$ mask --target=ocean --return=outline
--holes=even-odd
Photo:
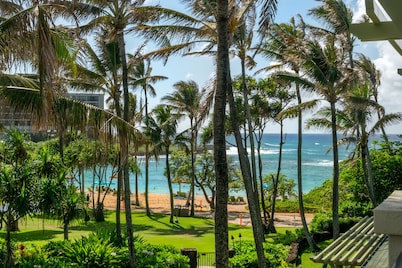
[[[303,192],[306,193],[312,189],[320,185],[326,180],[332,178],[332,172],[333,160],[332,151],[328,151],[332,143],[330,134],[303,134],[302,166],[303,184]],[[279,147],[279,134],[264,134],[261,149],[263,165],[263,174],[276,173],[278,165]],[[285,138],[285,143],[283,147],[281,173],[297,182],[297,134],[287,134]],[[164,175],[165,163],[165,159],[163,155],[157,162],[153,157],[150,161],[149,179],[149,189],[150,193],[168,193],[167,179]],[[141,172],[139,176],[138,188],[140,193],[145,192],[145,172],[143,158],[140,162]],[[348,149],[346,145],[339,146],[339,161],[347,158],[353,146],[352,144]],[[227,155],[231,157],[234,163],[238,163],[237,153],[237,149],[228,145]],[[86,173],[86,188],[90,187],[92,175]],[[180,184],[181,192],[189,192],[189,184]],[[134,174],[130,175],[132,192],[135,192],[135,183]],[[173,184],[173,192],[179,191],[179,184]],[[115,188],[116,184],[114,179],[110,187]],[[106,175],[108,178],[112,175],[109,169]],[[201,190],[196,192],[201,195]],[[375,139],[380,140],[379,136]],[[233,138],[227,139],[233,141]],[[235,195],[243,195],[238,193]]]

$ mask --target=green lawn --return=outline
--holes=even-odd
[[[133,215],[133,226],[135,235],[139,235],[146,241],[153,244],[167,244],[172,245],[178,248],[195,248],[200,252],[214,252],[214,224],[212,219],[184,217],[180,217],[178,223],[174,224],[169,224],[169,215],[159,214],[155,214],[150,217],[141,212],[135,212]],[[56,221],[52,220],[43,220],[40,218],[34,217],[19,222],[20,231],[12,234],[12,239],[17,243],[32,244],[42,245],[50,241],[63,240],[63,232],[62,225]],[[115,226],[115,211],[105,211],[105,222],[97,223],[93,221],[85,223],[81,222],[75,222],[70,227],[69,238],[72,240],[88,234],[93,231],[102,229],[113,230]],[[231,248],[232,240],[232,236],[235,241],[244,240],[253,240],[252,228],[230,224],[229,227],[229,242]],[[319,265],[314,265],[309,259],[312,253],[305,253],[302,259],[304,267],[322,267]],[[294,230],[291,228],[284,228],[278,227],[276,231],[283,233],[287,230]],[[4,228],[0,231],[0,236],[4,238],[5,233]],[[125,217],[122,213],[122,223],[125,224]],[[267,236],[268,243],[274,235]]]

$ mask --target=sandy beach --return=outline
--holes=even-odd
[[[247,204],[245,201],[241,203],[231,204],[228,205],[228,209],[229,215],[227,220],[231,223],[246,226],[250,226],[251,222]],[[148,196],[150,207],[152,212],[170,214],[170,203],[168,194],[156,194],[150,193]],[[301,227],[301,220],[298,213],[275,213],[275,226],[292,227]],[[214,218],[214,215],[204,197],[202,196],[195,196],[195,215],[198,217]],[[104,201],[104,205],[105,209],[115,209],[116,205],[116,196],[112,194],[107,194]],[[145,211],[145,198],[142,192],[138,197],[140,206],[132,205],[132,211]],[[184,207],[186,203],[186,199],[182,199],[174,198],[174,205]],[[313,217],[313,214],[306,214],[307,222],[310,223]],[[134,203],[135,199],[135,195],[131,195],[131,203]],[[124,202],[121,202],[121,206],[124,207]]]

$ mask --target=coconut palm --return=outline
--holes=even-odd
[[[177,115],[173,114],[173,107],[166,105],[157,105],[152,111],[152,115],[148,118],[145,132],[150,138],[154,145],[154,153],[157,158],[161,152],[164,151],[166,159],[166,169],[165,171],[167,179],[170,197],[170,207],[171,211],[170,216],[170,223],[174,223],[174,207],[172,182],[170,168],[169,158],[170,150],[170,146],[173,144],[177,134]]]
[[[229,51],[230,46],[228,33],[229,31],[229,6],[228,0],[217,0],[216,5],[216,11],[217,51],[217,56],[216,87],[214,107],[214,155],[216,175],[218,179],[216,187],[217,191],[217,207],[215,217],[217,229],[215,227],[216,261],[218,267],[227,267],[228,263],[228,255],[227,251],[228,245],[227,213],[228,183],[228,169],[226,161],[225,134],[225,117],[226,93],[230,84],[230,74]],[[274,15],[276,10],[276,0],[265,1],[261,14],[262,22],[260,25],[265,28]],[[259,267],[266,267],[265,259],[261,242],[261,246],[257,245],[257,251]]]
[[[145,124],[147,124],[148,116],[148,96],[156,96],[156,91],[153,85],[157,82],[162,81],[167,79],[167,77],[159,75],[152,75],[151,59],[142,59],[142,55],[138,53],[135,55],[131,56],[129,63],[129,82],[131,86],[135,89],[139,88],[144,94],[144,116]],[[149,141],[145,140],[145,194],[146,212],[148,216],[150,216],[150,212],[148,195],[149,191],[148,187],[149,183]]]
[[[332,139],[333,165],[333,194],[332,198],[333,234],[334,238],[339,237],[339,159],[338,146],[337,127],[336,106],[340,98],[345,94],[348,89],[349,77],[343,74],[343,66],[340,64],[344,62],[344,56],[335,45],[335,39],[331,42],[327,42],[325,46],[321,46],[317,41],[312,41],[307,43],[306,61],[303,67],[307,77],[306,81],[316,93],[329,103],[331,114],[331,129]]]
[[[120,80],[121,76],[121,62],[118,44],[117,40],[105,42],[105,38],[107,38],[108,30],[95,34],[95,41],[96,50],[88,42],[81,42],[81,51],[80,58],[86,65],[77,64],[78,75],[77,78],[70,81],[70,84],[73,88],[86,91],[100,91],[107,94],[106,102],[113,111],[110,111],[120,119],[122,116],[121,89],[121,84]],[[123,183],[121,171],[118,173],[116,203],[116,233],[118,238],[121,238],[120,209],[121,191]]]
[[[127,31],[131,30],[139,22],[141,13],[136,12],[136,8],[140,7],[144,2],[144,0],[139,0],[133,1],[129,0],[121,1],[115,0],[111,1],[101,0],[88,0],[87,2],[92,5],[95,12],[94,17],[85,27],[80,27],[84,31],[89,31],[101,27],[105,27],[109,30],[108,41],[117,41],[122,71],[121,82],[123,93],[123,109],[122,113],[124,122],[129,122],[129,81],[128,66],[126,56],[125,36]],[[120,147],[120,160],[121,166],[119,170],[123,175],[124,189],[124,197],[126,217],[126,224],[128,239],[128,244],[130,260],[129,267],[135,267],[135,256],[133,232],[131,213],[130,188],[129,170],[128,159],[129,155],[128,151],[129,143],[129,127],[125,124],[120,124],[118,128]]]
[[[355,63],[359,70],[362,77],[362,81],[368,81],[371,91],[372,96],[374,99],[374,101],[378,103],[378,88],[380,85],[381,74],[380,72],[376,67],[372,60],[370,59],[366,56],[362,54],[359,54],[357,59]],[[385,127],[381,127],[381,132],[385,142],[386,142],[388,149],[392,149],[389,146],[389,141],[388,136],[384,128]],[[379,120],[380,120],[383,115],[381,114],[379,109],[377,116]]]
[[[37,127],[41,128],[56,125],[59,132],[60,149],[63,149],[62,126],[62,118],[59,114],[56,108],[56,100],[66,92],[66,87],[64,87],[60,79],[66,70],[74,69],[74,58],[77,50],[73,39],[71,38],[73,30],[70,28],[56,26],[55,21],[62,16],[67,21],[74,21],[74,18],[80,18],[83,4],[79,3],[72,8],[72,2],[66,1],[61,4],[47,1],[2,1],[1,10],[3,18],[0,24],[0,28],[3,33],[1,40],[2,51],[1,55],[7,71],[15,69],[19,70],[20,64],[34,70],[38,86],[40,98],[37,98],[36,115]],[[32,49],[25,49],[28,47]]]
[[[363,172],[364,181],[366,186],[369,197],[374,207],[378,204],[375,194],[374,183],[374,179],[372,171],[369,146],[369,137],[386,126],[397,122],[401,120],[401,113],[385,114],[384,108],[372,99],[370,86],[364,85],[360,87],[352,88],[347,96],[345,96],[343,103],[344,108],[337,111],[337,115],[338,129],[343,132],[344,137],[338,143],[354,143],[356,147],[354,150],[361,161]],[[330,113],[329,108],[323,108],[317,113],[315,117],[307,121],[307,126],[312,127],[331,128]],[[381,118],[373,122],[373,117],[379,113],[384,114]],[[373,127],[369,128],[370,124]]]
[[[196,82],[191,80],[189,81],[180,81],[174,84],[176,90],[172,93],[165,96],[162,99],[172,106],[178,114],[187,115],[190,121],[190,143],[191,165],[192,172],[191,177],[190,195],[191,197],[191,216],[194,216],[195,178],[195,166],[197,146],[196,144],[200,125],[208,114],[211,103],[211,95],[206,94],[205,90],[200,90]]]
[[[7,34],[2,36],[3,40],[2,45],[8,47],[6,55],[4,52],[1,56],[8,60],[5,62],[20,63],[27,64],[33,69],[38,72],[38,78],[41,96],[43,115],[44,119],[51,115],[49,112],[57,95],[65,92],[57,80],[57,76],[63,71],[68,70],[67,66],[74,69],[73,61],[77,50],[73,39],[71,38],[73,30],[66,27],[57,27],[55,21],[62,16],[67,21],[74,21],[83,15],[81,12],[85,5],[81,3],[77,3],[73,6],[73,2],[67,1],[61,3],[50,3],[46,1],[9,1],[8,4],[14,4],[12,13],[7,9],[7,15],[2,21],[0,27]],[[2,8],[7,7],[6,1],[2,1]],[[29,47],[33,49],[25,49]]]
[[[263,42],[259,52],[266,57],[274,59],[280,63],[263,69],[267,70],[276,69],[277,73],[273,75],[283,80],[295,82],[295,88],[297,100],[297,109],[287,109],[279,114],[280,117],[286,116],[291,117],[297,116],[298,120],[298,137],[297,160],[297,177],[299,210],[300,212],[303,228],[305,234],[311,250],[315,250],[317,247],[310,234],[305,216],[303,198],[302,157],[302,146],[303,110],[310,107],[310,104],[303,103],[301,95],[301,85],[293,76],[299,76],[300,70],[302,67],[302,62],[298,56],[302,51],[304,46],[303,41],[305,36],[304,27],[305,29],[304,23],[299,16],[300,23],[296,24],[295,18],[291,18],[290,23],[286,24],[275,24],[271,25],[269,34],[266,37],[266,42]],[[282,69],[287,67],[290,68],[292,72],[283,72]]]
[[[323,28],[313,27],[310,28],[317,30],[318,35],[325,39],[329,34],[334,36],[338,41],[340,46],[344,48],[347,54],[348,64],[353,71],[354,65],[353,54],[354,42],[355,38],[352,34],[350,28],[352,21],[353,14],[352,10],[348,8],[342,0],[318,0],[323,4],[314,8],[310,9],[308,14],[313,16],[315,18],[320,22],[322,22]],[[314,33],[315,31],[311,31]]]

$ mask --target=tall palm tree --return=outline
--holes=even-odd
[[[401,120],[401,113],[385,114],[384,108],[372,99],[370,86],[365,85],[351,89],[349,93],[343,100],[343,109],[337,111],[338,125],[338,129],[343,132],[344,136],[338,143],[354,143],[358,158],[361,162],[364,180],[369,197],[374,207],[377,205],[377,200],[375,195],[374,182],[369,146],[369,137],[386,126],[397,122]],[[307,121],[307,126],[314,126],[328,129],[331,127],[330,112],[328,108],[323,108],[316,114],[320,117],[315,117]],[[373,122],[373,117],[379,113],[384,114],[381,118]],[[355,135],[358,131],[361,135]],[[369,128],[370,124],[373,127]]]
[[[34,71],[37,76],[38,85],[40,97],[38,106],[36,111],[38,127],[43,129],[53,125],[59,132],[59,138],[61,154],[63,157],[63,133],[62,118],[56,109],[56,100],[66,92],[66,88],[61,81],[61,77],[65,74],[66,70],[74,70],[74,60],[77,49],[74,41],[71,37],[73,36],[74,29],[66,27],[56,26],[55,21],[62,16],[67,21],[75,21],[81,17],[81,12],[84,4],[78,2],[72,9],[72,2],[66,1],[62,3],[58,3],[45,1],[3,1],[1,6],[0,11],[4,16],[0,24],[0,28],[3,33],[1,42],[2,52],[0,56],[5,61],[2,61],[6,67],[7,71],[20,68],[20,64],[27,66]]]
[[[353,52],[354,46],[354,42],[355,38],[352,34],[350,28],[352,21],[353,14],[352,10],[345,5],[344,1],[340,0],[319,0],[319,2],[322,2],[322,5],[316,7],[309,10],[308,14],[311,15],[319,21],[322,22],[323,27],[310,27],[313,29],[313,33],[317,31],[318,35],[325,39],[328,35],[333,35],[336,39],[340,46],[346,49],[348,64],[352,71],[354,68]]]
[[[111,1],[101,0],[88,0],[87,2],[92,5],[94,11],[96,11],[94,18],[86,26],[80,28],[84,31],[89,31],[101,27],[106,27],[110,29],[108,41],[117,41],[118,45],[122,71],[121,81],[123,92],[123,120],[129,123],[129,83],[128,66],[126,56],[125,36],[127,31],[130,31],[137,24],[140,19],[140,13],[136,12],[136,8],[141,6],[145,0],[127,0],[121,1],[115,0]],[[124,197],[126,217],[126,224],[128,239],[128,244],[130,260],[129,267],[135,267],[135,256],[133,230],[131,212],[131,205],[129,169],[128,160],[129,155],[128,151],[129,143],[129,129],[126,124],[122,124],[118,128],[120,147],[120,160],[121,166],[119,170],[123,175],[124,189]]]
[[[166,175],[168,184],[170,199],[170,207],[171,211],[170,216],[170,223],[174,223],[174,204],[172,182],[171,176],[169,159],[170,151],[170,146],[173,144],[177,134],[177,115],[173,115],[173,107],[166,105],[157,105],[152,111],[152,117],[148,117],[145,133],[150,136],[150,138],[154,145],[154,153],[156,157],[164,150],[166,162]]]
[[[198,85],[195,81],[189,80],[191,81],[180,81],[174,84],[175,90],[174,92],[163,97],[162,100],[167,101],[175,110],[178,114],[187,115],[190,122],[190,143],[191,165],[191,183],[190,187],[191,207],[191,216],[194,216],[195,180],[195,166],[197,147],[197,139],[200,125],[208,114],[211,103],[211,95],[205,94],[205,90],[200,90]]]
[[[143,59],[141,55],[138,53],[130,57],[129,64],[129,71],[130,69],[129,81],[130,85],[134,88],[138,88],[143,91],[144,95],[144,117],[146,126],[149,119],[148,110],[148,96],[156,96],[156,91],[153,84],[159,81],[167,80],[167,77],[159,75],[152,75],[151,59]],[[151,215],[149,205],[149,201],[148,197],[149,189],[148,190],[149,182],[149,141],[145,140],[145,194],[146,212],[149,217]]]
[[[229,49],[231,45],[229,41],[232,37],[228,35],[230,31],[229,27],[230,15],[234,9],[228,7],[236,7],[236,1],[220,0],[213,1],[185,1],[198,17],[196,19],[187,15],[160,9],[161,18],[166,18],[175,19],[184,24],[184,26],[164,27],[153,28],[148,26],[144,27],[146,36],[155,40],[171,48],[169,49],[163,49],[157,54],[165,56],[184,49],[192,48],[194,44],[204,42],[207,44],[202,52],[206,53],[216,45],[217,49],[216,59],[217,65],[217,70],[216,87],[214,109],[214,144],[216,176],[223,181],[217,181],[217,195],[220,200],[217,199],[216,222],[216,237],[215,235],[217,265],[220,267],[227,267],[227,244],[228,236],[227,224],[218,219],[226,219],[227,215],[227,206],[228,174],[226,161],[225,142],[225,118],[226,96],[230,79]],[[261,28],[265,27],[274,16],[276,9],[276,0],[268,1],[247,1],[252,5],[263,2],[261,17]],[[259,258],[259,267],[265,267],[265,259],[261,242],[257,250]],[[171,45],[169,38],[172,34],[178,36],[174,34],[180,33],[179,37],[186,42],[176,45]],[[261,220],[259,214],[255,219],[253,214],[253,226],[257,226]],[[167,17],[162,17],[163,13]]]
[[[226,162],[225,133],[225,119],[226,93],[230,88],[230,74],[229,51],[230,45],[228,33],[229,31],[229,5],[228,0],[217,0],[216,5],[216,14],[217,44],[217,61],[215,103],[214,108],[214,151],[215,167],[217,179],[216,190],[217,188],[217,207],[215,217],[217,227],[221,224],[223,226],[215,229],[215,238],[216,262],[219,267],[227,267],[228,263],[228,255],[227,251],[228,245],[228,237],[227,220],[222,221],[222,218],[226,219],[227,215],[228,179],[228,168]],[[261,27],[266,27],[272,19],[276,10],[276,0],[265,1],[262,9],[261,18]],[[266,267],[265,259],[262,245],[256,244],[259,267]],[[257,0],[256,2],[262,2]]]
[[[223,268],[228,267],[228,260],[229,256],[228,249],[228,224],[227,220],[228,214],[227,208],[228,192],[228,167],[226,159],[226,136],[225,125],[226,103],[228,87],[230,82],[229,43],[228,28],[229,19],[228,0],[218,0],[216,10],[217,28],[217,54],[216,85],[214,106],[213,125],[214,147],[214,154],[216,181],[216,197],[215,226],[215,245],[216,265]],[[265,267],[264,263],[261,267]]]
[[[298,124],[298,136],[297,159],[297,174],[298,196],[299,208],[304,232],[311,249],[315,250],[317,247],[310,234],[305,216],[303,198],[303,186],[302,163],[302,144],[303,122],[303,111],[302,106],[308,107],[310,105],[302,104],[301,86],[297,79],[294,81],[294,76],[299,76],[300,70],[302,67],[302,62],[298,56],[303,49],[303,42],[305,35],[303,22],[300,17],[301,22],[297,26],[295,19],[291,18],[290,23],[286,24],[275,24],[271,25],[269,34],[266,37],[266,42],[263,42],[259,52],[268,58],[272,58],[280,63],[264,69],[276,69],[279,71],[274,75],[281,79],[295,82],[295,87],[297,102],[297,107],[293,113],[285,110],[278,115],[282,117],[289,113],[289,117],[297,116]],[[291,70],[291,73],[287,73],[280,70],[288,66]]]
[[[368,81],[371,90],[372,98],[373,96],[375,102],[379,103],[378,100],[378,88],[380,85],[381,74],[379,70],[378,70],[373,62],[366,56],[362,54],[359,54],[357,59],[355,63],[359,70],[362,77],[362,81]],[[389,143],[388,135],[387,134],[384,127],[381,127],[381,132],[385,142],[386,142],[388,149],[391,149]],[[379,120],[380,120],[383,115],[380,110],[376,113]]]
[[[100,91],[107,94],[106,102],[114,110],[111,112],[120,118],[122,117],[121,86],[120,80],[121,76],[121,63],[118,44],[116,40],[107,43],[104,40],[109,32],[104,31],[96,34],[95,40],[96,50],[87,42],[81,42],[81,51],[80,58],[86,65],[77,64],[78,75],[76,79],[72,79],[70,85],[74,88],[86,91]],[[119,172],[117,181],[116,210],[116,233],[118,238],[121,239],[120,209],[121,191],[123,182],[121,174],[123,173]]]
[[[335,40],[332,40],[332,42],[328,42],[323,48],[317,41],[312,41],[308,43],[305,63],[303,67],[306,73],[307,78],[307,82],[319,96],[321,96],[329,105],[331,113],[331,130],[332,138],[333,166],[333,191],[332,193],[333,233],[334,239],[338,237],[340,232],[339,227],[339,159],[336,108],[339,98],[343,96],[348,88],[348,84],[351,77],[342,74],[344,69],[340,63],[343,63],[343,56],[337,47],[335,47]]]

